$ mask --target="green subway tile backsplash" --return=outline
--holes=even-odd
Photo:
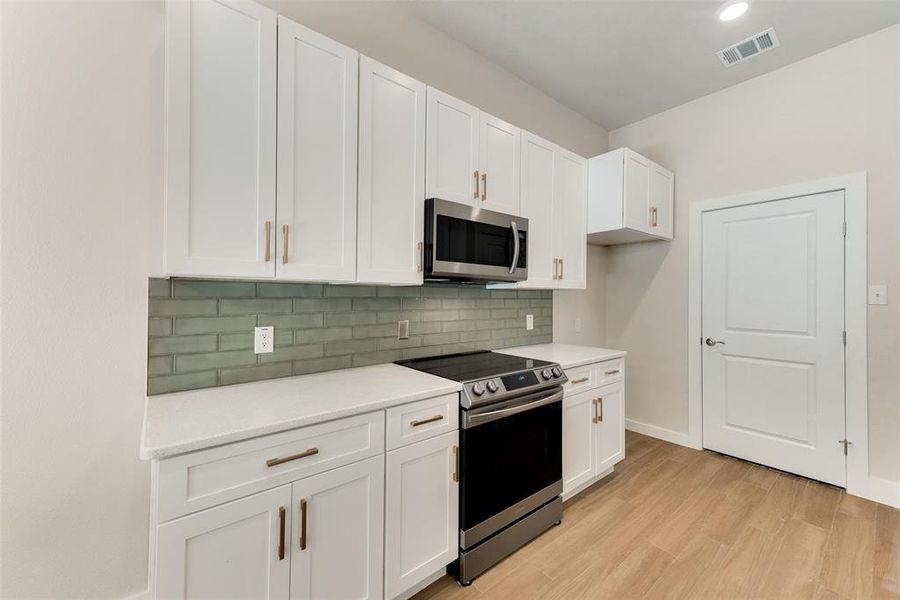
[[[396,360],[479,349],[493,349],[552,341],[552,292],[532,290],[490,290],[478,287],[445,285],[416,287],[360,286],[262,282],[149,279],[148,394],[159,394],[397,361]],[[275,326],[275,352],[257,355],[253,353],[253,327],[260,325]],[[410,320],[409,340],[397,340],[398,320]],[[534,330],[525,329],[525,315],[534,315]]]

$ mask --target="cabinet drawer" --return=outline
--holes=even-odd
[[[599,369],[597,364],[593,364],[564,370],[568,378],[568,382],[564,386],[564,391],[566,394],[579,392],[599,386]]]
[[[598,378],[598,385],[602,386],[622,380],[624,376],[625,367],[623,358],[612,360],[597,364]]]
[[[382,453],[384,449],[384,411],[379,411],[200,451],[160,461],[158,465],[158,521],[163,522],[176,517],[209,507]]]
[[[458,429],[459,407],[459,395],[455,393],[391,408],[387,410],[387,449],[397,448]]]

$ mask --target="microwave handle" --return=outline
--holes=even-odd
[[[512,274],[515,272],[519,259],[520,251],[519,232],[515,221],[512,221],[510,226],[512,230],[513,240],[514,245],[512,262],[509,268],[509,273]]]

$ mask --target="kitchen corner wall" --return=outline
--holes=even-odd
[[[402,359],[480,349],[494,349],[552,341],[553,300],[551,291],[493,290],[469,286],[442,285],[417,287],[360,286],[261,282],[149,279],[148,394],[155,394],[223,385],[396,361]],[[275,326],[275,352],[257,355],[253,349],[253,327]],[[397,340],[398,320],[410,320],[409,340]],[[534,328],[528,331],[525,326],[527,314],[534,315]]]

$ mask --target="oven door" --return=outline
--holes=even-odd
[[[470,548],[499,530],[558,496],[562,490],[562,388],[558,387],[514,399],[462,412],[460,436],[460,546]]]
[[[528,220],[523,218],[438,199],[428,199],[426,203],[426,279],[492,281],[521,281],[527,279],[527,264]]]

